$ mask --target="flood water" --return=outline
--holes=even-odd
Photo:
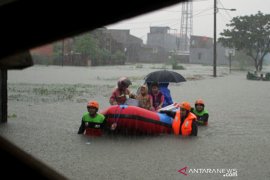
[[[92,67],[35,66],[22,70],[13,70],[8,72],[8,123],[0,125],[0,134],[8,139],[23,149],[70,179],[139,179],[161,180],[168,179],[176,180],[185,179],[270,179],[270,116],[269,112],[270,88],[270,82],[264,81],[251,81],[246,79],[246,72],[234,71],[230,74],[227,67],[217,67],[218,77],[212,78],[212,66],[184,65],[187,70],[176,70],[187,78],[187,82],[169,85],[174,102],[188,101],[193,104],[197,98],[201,98],[205,101],[209,116],[209,127],[199,127],[198,137],[177,137],[173,135],[163,134],[159,136],[141,136],[107,135],[97,138],[86,137],[77,134],[82,115],[86,110],[86,104],[89,99],[97,99],[100,103],[100,110],[109,107],[108,99],[120,76],[127,76],[134,82],[130,88],[134,92],[143,81],[144,76],[165,66],[155,65],[143,64],[143,68],[136,68],[136,65]],[[231,177],[225,177],[223,173],[214,173],[216,169],[227,171],[231,170],[237,172]],[[177,171],[186,167],[186,176]]]

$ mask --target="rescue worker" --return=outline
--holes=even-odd
[[[197,136],[198,130],[196,122],[196,117],[191,111],[191,107],[189,102],[182,102],[180,105],[180,109],[175,112],[174,111],[162,110],[161,109],[160,113],[165,113],[169,116],[173,117],[174,119],[172,123],[172,125],[173,131],[175,135],[190,136]]]
[[[209,115],[207,110],[205,110],[205,104],[203,100],[201,99],[199,99],[195,101],[195,108],[193,108],[192,107],[191,112],[196,115],[197,119],[197,121],[196,121],[198,126],[206,126],[208,125],[208,121]]]
[[[83,134],[95,136],[99,136],[102,135],[102,130],[104,127],[105,120],[105,116],[102,114],[97,113],[99,108],[99,103],[96,101],[89,101],[87,104],[87,108],[88,112],[84,113],[82,119],[80,127],[78,131],[78,134]]]

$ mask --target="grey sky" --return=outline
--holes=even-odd
[[[179,33],[181,17],[182,4],[181,3],[170,7],[164,8],[154,12],[149,13],[127,20],[125,20],[113,25],[107,26],[107,28],[112,29],[130,29],[131,34],[146,40],[147,34],[150,30],[149,26],[168,26],[173,29],[177,29],[177,33]],[[233,17],[246,15],[255,14],[259,11],[263,12],[265,14],[270,14],[270,0],[217,0],[217,7],[222,8],[227,8],[229,9],[233,8],[238,9],[235,11],[219,10],[217,16],[217,36],[223,30]],[[193,35],[199,35],[204,36],[213,37],[213,0],[194,0],[193,3]],[[176,33],[176,31],[171,30],[171,33]]]

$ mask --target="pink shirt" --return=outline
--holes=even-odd
[[[130,93],[129,89],[127,89],[124,91],[120,91],[119,88],[116,88],[112,93],[112,94],[109,101],[112,106],[115,103],[119,104],[117,105],[123,104],[125,103],[127,99],[126,96],[126,95],[130,95]]]

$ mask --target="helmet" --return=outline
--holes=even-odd
[[[189,111],[191,110],[191,106],[189,102],[183,102],[180,104],[180,108],[182,108]]]
[[[96,101],[90,101],[87,103],[87,107],[94,107],[98,109],[99,107],[99,103]]]
[[[204,107],[204,101],[202,99],[198,99],[197,101],[196,99],[195,106],[198,105],[203,105]]]
[[[118,81],[117,86],[118,84],[118,88],[123,88],[127,87],[132,84],[130,80],[126,77],[121,77]]]

